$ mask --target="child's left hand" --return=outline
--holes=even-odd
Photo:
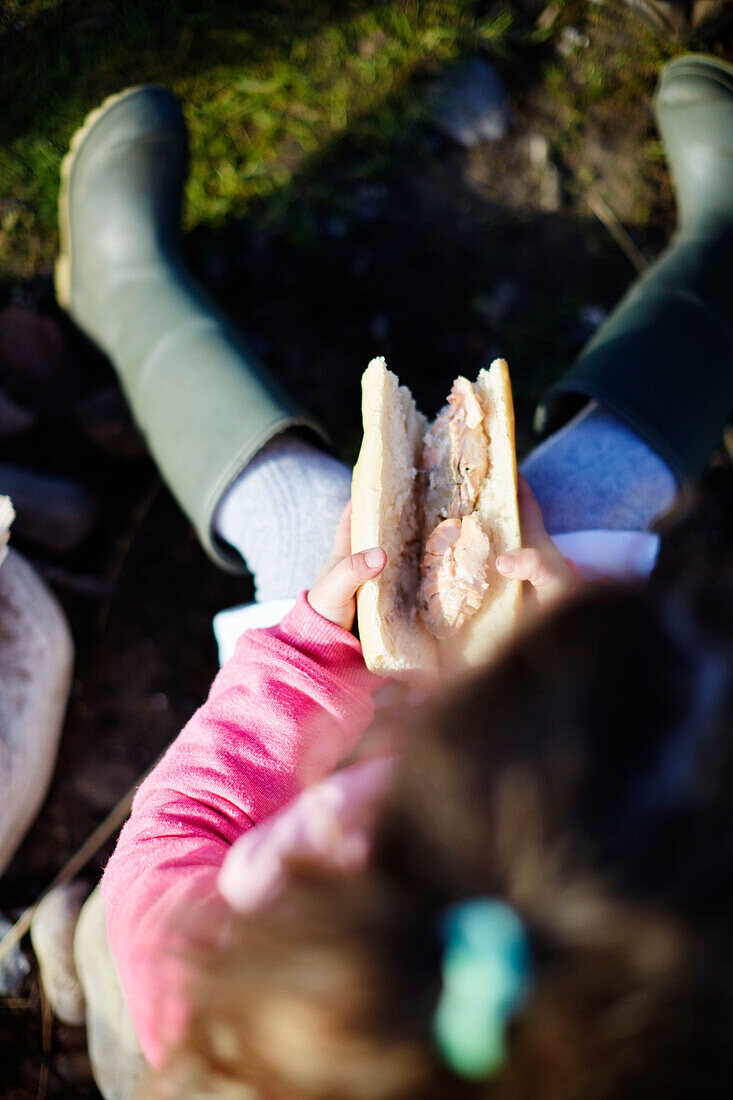
[[[356,592],[363,583],[378,576],[386,564],[386,552],[377,547],[354,554],[350,554],[351,540],[351,503],[349,503],[343,513],[335,535],[333,555],[313,584],[307,595],[308,602],[319,615],[347,631],[351,631],[356,613]]]
[[[531,585],[538,610],[545,610],[574,592],[578,584],[578,575],[561,553],[547,532],[540,507],[528,483],[520,474],[518,478],[518,498],[520,521],[524,548],[505,552],[497,558],[496,567],[502,575],[515,580],[526,581]]]

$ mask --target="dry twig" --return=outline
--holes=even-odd
[[[50,1068],[52,1024],[52,1016],[50,1004],[41,985],[41,1012],[42,1034],[42,1059],[39,1074],[36,1096],[36,1100],[45,1100],[47,1092]]]
[[[637,272],[642,273],[648,268],[649,263],[620,221],[616,214],[602,196],[591,192],[586,198],[587,203],[590,209],[605,227]]]
[[[117,803],[81,846],[72,856],[34,903],[26,909],[10,928],[0,941],[0,962],[9,952],[29,931],[33,916],[38,906],[51,890],[69,881],[76,876],[116,830],[121,826],[129,814],[135,792],[147,773],[146,771]]]

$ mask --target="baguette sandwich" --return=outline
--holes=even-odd
[[[352,482],[352,553],[378,545],[386,551],[387,562],[382,574],[362,586],[357,595],[358,626],[366,664],[373,671],[398,677],[470,668],[487,660],[511,631],[520,611],[521,583],[504,578],[493,565],[500,552],[520,546],[513,408],[507,362],[498,359],[472,383],[460,376],[454,383],[448,402],[431,426],[417,408],[411,394],[379,358],[372,360],[362,378],[363,441]]]

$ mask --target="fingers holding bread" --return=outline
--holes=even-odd
[[[531,585],[538,610],[546,610],[575,591],[578,583],[578,575],[561,553],[547,532],[540,507],[532,490],[521,473],[518,477],[518,503],[523,539],[526,547],[507,550],[496,559],[497,570],[504,576],[527,582]]]
[[[361,585],[377,576],[385,566],[386,556],[383,550],[377,547],[344,558],[330,565],[327,571],[319,576],[309,591],[307,597],[310,604],[321,616],[346,630],[351,630],[356,612],[355,599],[356,593]]]

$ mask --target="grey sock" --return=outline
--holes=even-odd
[[[245,468],[220,501],[214,519],[215,532],[241,553],[255,581],[257,599],[261,601],[293,596],[311,584],[331,554],[336,526],[350,495],[352,471],[340,461],[321,451],[294,433],[287,432],[268,443]]]
[[[663,512],[673,504],[678,488],[676,478],[665,462],[631,429],[592,400],[576,417],[537,447],[521,464],[521,470],[535,493],[542,509],[547,530],[552,534],[591,529],[645,530]]]

